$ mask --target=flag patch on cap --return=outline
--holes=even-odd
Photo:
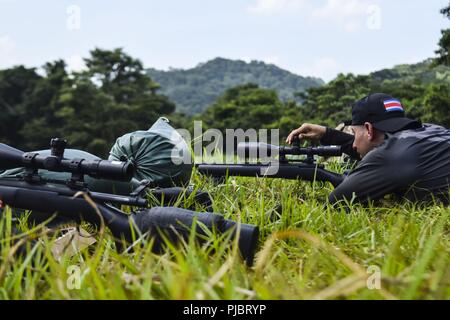
[[[387,112],[396,111],[404,111],[402,106],[399,100],[391,99],[392,100],[387,100],[383,102],[384,104],[385,109]]]

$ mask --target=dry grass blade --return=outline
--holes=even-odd
[[[316,248],[320,248],[332,254],[336,257],[354,273],[321,291],[312,297],[314,299],[323,299],[330,298],[342,295],[348,295],[366,286],[367,284],[368,275],[364,268],[355,262],[349,257],[341,251],[327,243],[323,239],[301,230],[297,231],[287,231],[277,232],[271,235],[264,245],[262,250],[258,254],[255,269],[257,274],[262,272],[267,262],[275,240],[280,240],[290,238],[297,238],[306,241]],[[387,299],[393,300],[397,298],[389,292],[383,288],[380,289],[380,294]]]
[[[210,291],[222,278],[230,269],[233,265],[235,261],[238,254],[238,243],[241,231],[240,216],[238,216],[238,221],[236,227],[236,235],[233,240],[234,244],[232,249],[233,249],[231,256],[228,259],[211,278],[205,283],[204,287],[206,291]]]
[[[266,241],[264,245],[262,250],[258,253],[257,257],[257,261],[255,265],[255,272],[260,273],[266,264],[275,240],[280,240],[290,238],[295,238],[303,240],[308,242],[312,245],[317,248],[321,248],[331,253],[337,257],[342,263],[355,273],[361,275],[365,275],[366,273],[364,269],[360,265],[356,263],[346,255],[342,252],[328,244],[325,241],[318,237],[301,230],[295,231],[284,231],[273,233]]]
[[[357,290],[366,287],[366,276],[355,275],[353,274],[349,276],[339,280],[331,286],[330,286],[316,294],[311,297],[311,299],[316,300],[320,300],[333,298],[341,296],[345,296],[352,293]]]
[[[14,255],[15,257],[17,251],[28,241],[38,238],[42,237],[50,233],[52,231],[49,229],[43,229],[41,232],[35,235],[26,234],[23,238],[18,241],[11,247],[5,260],[0,269],[0,283],[3,281],[8,265],[14,261]],[[43,224],[41,228],[45,227]]]

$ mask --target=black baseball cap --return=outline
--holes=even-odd
[[[372,123],[375,128],[381,131],[388,132],[394,132],[406,129],[420,127],[421,125],[420,121],[415,120],[405,117],[405,112],[399,99],[397,99],[387,94],[381,93],[373,93],[355,102],[352,108],[352,120],[346,122],[346,124],[357,125],[362,125],[366,122]]]

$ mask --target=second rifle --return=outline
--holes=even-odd
[[[250,159],[259,159],[260,161],[256,163],[220,164],[210,164],[206,163],[196,164],[197,169],[200,174],[210,176],[217,179],[222,179],[228,176],[258,177],[273,178],[291,179],[311,181],[329,181],[335,188],[343,181],[344,175],[326,170],[323,165],[316,162],[314,156],[318,156],[329,157],[342,155],[342,151],[340,146],[301,147],[297,145],[291,147],[283,146],[279,146],[263,143],[250,142],[248,143],[239,143],[237,149],[237,154],[239,158]]]

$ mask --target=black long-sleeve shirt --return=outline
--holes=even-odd
[[[428,200],[431,194],[448,202],[450,182],[450,131],[443,127],[431,124],[425,124],[419,128],[404,130],[392,134],[386,133],[384,142],[372,150],[359,162],[357,166],[329,196],[329,201],[333,204],[342,200],[349,201],[353,199],[364,204],[369,200],[377,200],[388,194],[393,194],[413,201],[420,200]],[[341,145],[345,153],[356,159],[358,155],[352,147],[354,136],[327,127],[326,135],[320,140],[323,145]]]

